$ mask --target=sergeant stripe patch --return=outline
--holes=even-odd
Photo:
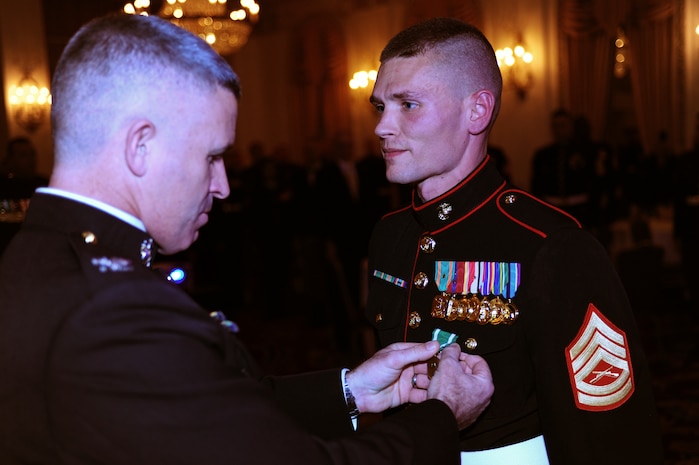
[[[615,409],[627,401],[634,392],[633,372],[625,333],[604,317],[594,304],[590,303],[585,319],[577,336],[566,349],[566,358],[575,401],[578,408],[589,411],[603,411]]]

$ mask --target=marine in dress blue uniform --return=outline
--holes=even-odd
[[[33,197],[24,223],[0,261],[0,417],[0,464],[152,464],[383,463],[454,463],[457,439],[455,419],[445,403],[429,400],[398,418],[375,425],[371,433],[347,437],[353,431],[343,393],[339,369],[303,375],[262,379],[258,369],[226,320],[201,308],[182,289],[148,266],[156,246],[146,232],[94,206],[50,193],[39,193]]]
[[[439,197],[423,203],[414,191],[412,205],[387,215],[376,225],[370,244],[369,289],[366,316],[375,327],[381,347],[395,341],[424,341],[433,338],[435,328],[454,335],[464,351],[483,356],[492,368],[495,392],[490,406],[476,423],[461,433],[462,451],[497,450],[543,437],[548,462],[553,465],[641,463],[662,464],[659,429],[647,365],[627,296],[604,249],[574,218],[505,181],[489,156],[464,180]],[[466,454],[462,463],[470,463]]]

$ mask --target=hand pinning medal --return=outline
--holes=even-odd
[[[440,351],[449,344],[453,343],[457,340],[458,336],[455,334],[444,331],[438,328],[434,328],[432,335],[432,340],[436,340],[440,342]],[[428,379],[431,379],[434,375],[438,367],[439,362],[439,358],[435,355],[428,362]]]
[[[440,352],[447,346],[453,343],[457,340],[458,336],[455,334],[437,328],[433,330],[432,336],[432,340],[436,340],[440,342]],[[439,362],[439,358],[437,354],[427,361],[427,376],[428,380],[432,378],[438,368]],[[412,376],[411,384],[414,389],[424,389],[424,387],[418,386],[418,375],[417,373]]]

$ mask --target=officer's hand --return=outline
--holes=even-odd
[[[369,359],[347,374],[347,382],[355,398],[360,412],[380,412],[410,402],[420,402],[426,399],[426,391],[415,387],[412,382],[413,378],[418,372],[427,372],[427,361],[439,351],[439,341],[430,341],[425,343],[411,343],[405,342],[392,344],[380,350]]]
[[[418,387],[427,383],[427,399],[433,398],[441,400],[447,404],[455,415],[460,429],[465,428],[473,423],[489,404],[494,390],[490,369],[482,357],[473,355],[463,354],[457,344],[451,344],[442,350],[437,370],[429,381],[426,375],[418,375],[417,382]]]

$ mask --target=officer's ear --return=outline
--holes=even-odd
[[[483,89],[476,92],[468,99],[469,103],[468,113],[469,121],[470,133],[475,134],[479,134],[486,130],[489,127],[495,106],[496,100],[492,92],[486,89]]]
[[[140,177],[146,174],[152,153],[152,140],[155,133],[155,129],[153,124],[150,120],[144,119],[140,119],[133,122],[129,128],[126,135],[125,156],[126,163],[130,171],[135,175]]]

